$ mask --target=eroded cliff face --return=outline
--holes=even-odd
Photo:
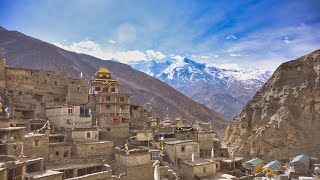
[[[312,53],[281,65],[274,73],[268,81],[254,97],[243,109],[232,124],[228,127],[225,133],[224,142],[236,155],[240,155],[248,158],[255,156],[268,160],[275,159],[285,159],[302,153],[310,155],[315,155],[320,152],[320,49]]]

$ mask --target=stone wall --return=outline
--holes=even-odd
[[[129,153],[128,155],[124,153],[116,153],[115,158],[118,163],[124,166],[129,167],[145,165],[151,163],[151,158],[149,152],[145,151],[147,152],[139,153],[132,153],[134,154]]]
[[[213,144],[211,143],[215,137],[215,133],[212,131],[199,131],[198,134],[198,139],[197,143],[198,141],[200,145],[200,150],[211,150],[213,146]]]
[[[29,101],[25,99],[25,101],[15,101],[15,105],[22,106],[26,104],[30,105],[30,103],[37,106],[36,102],[41,103],[55,103],[62,104],[69,103],[67,104],[77,105],[86,104],[88,101],[88,85],[81,79],[77,79],[66,76],[64,73],[51,71],[37,70],[18,68],[14,68],[6,67],[4,61],[0,59],[0,74],[2,74],[0,78],[0,90],[5,89],[8,93],[9,97],[14,100],[18,97],[23,99],[25,94],[28,95],[32,95],[35,102]]]
[[[143,165],[128,167],[127,170],[127,174],[126,179],[129,180],[152,180],[154,179],[153,174],[153,168],[151,163]]]
[[[6,153],[2,152],[0,154],[6,155],[17,156],[17,157],[21,155],[22,149],[22,144],[18,142],[11,142],[13,143],[8,143],[1,145],[1,150],[4,151],[2,150],[6,149]]]
[[[71,148],[70,144],[66,143],[51,143],[49,146],[49,161],[63,160],[66,159],[70,158],[71,152]]]
[[[72,129],[74,123],[75,127],[91,127],[92,121],[92,117],[80,117],[80,106],[65,106],[67,107],[63,107],[46,109],[46,115],[51,123],[54,124],[56,129],[59,130],[68,129]],[[69,113],[69,109],[72,110],[72,113]]]
[[[199,141],[198,140],[198,134],[196,130],[185,131],[181,131],[177,130],[176,132],[175,130],[175,138],[183,140],[191,140],[195,142]]]
[[[33,135],[26,135],[26,137],[23,141],[24,145],[24,155],[25,155],[29,158],[43,157],[47,162],[49,155],[49,135],[47,134],[35,134]]]
[[[127,139],[130,138],[129,125],[129,124],[124,123],[122,124],[116,124],[105,128],[101,133],[104,134],[105,139],[109,141],[113,141],[115,146],[123,146],[126,142]]]
[[[66,134],[66,141],[70,142],[72,142],[70,141],[79,143],[84,142],[82,143],[91,142],[97,142],[99,139],[99,131],[98,129],[90,128],[86,128],[82,129],[78,129],[70,130],[65,132]]]
[[[75,146],[76,157],[79,158],[86,158],[103,157],[107,160],[109,160],[113,159],[113,142],[111,141],[98,141],[100,142],[87,143],[77,144],[73,145]]]
[[[94,180],[101,179],[106,180],[110,180],[114,179],[112,177],[112,171],[104,171],[100,172],[89,174],[82,176],[71,178],[69,179],[72,180]]]
[[[196,158],[200,158],[200,154],[199,143],[195,142],[186,142],[188,143],[183,143],[172,145],[165,144],[165,151],[168,157],[175,167],[179,164],[179,161],[186,160],[191,160],[192,153],[194,153],[195,160]],[[183,148],[184,146],[184,150],[183,152]]]

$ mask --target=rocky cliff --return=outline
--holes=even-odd
[[[236,117],[234,122],[228,127],[225,133],[224,141],[231,149],[235,155],[241,155],[247,158],[255,156],[268,160],[273,159],[285,159],[301,153],[311,155],[315,155],[320,152],[320,49],[314,52],[295,60],[284,63],[278,68],[267,82],[248,104],[244,107],[241,113]]]

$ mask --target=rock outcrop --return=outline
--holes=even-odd
[[[320,49],[314,52],[295,60],[284,63],[278,67],[272,76],[251,101],[249,101],[240,114],[236,117],[234,122],[228,127],[225,133],[224,142],[235,155],[240,155],[246,158],[256,156],[266,160],[277,159],[286,159],[302,153],[310,155],[315,155],[320,152]]]

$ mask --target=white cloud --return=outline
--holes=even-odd
[[[162,53],[158,51],[151,50],[147,50],[146,53],[149,58],[164,59],[166,56]]]
[[[211,56],[207,56],[203,55],[205,56],[201,56],[201,58],[205,59],[209,59],[210,57]]]
[[[218,58],[220,56],[216,54],[212,56],[215,58]]]
[[[171,56],[171,58],[179,61],[183,61],[184,57],[183,57],[179,55],[175,55]]]
[[[234,57],[240,57],[242,55],[240,54],[231,53],[230,55],[229,53],[229,56]]]
[[[113,40],[108,40],[108,42],[112,44],[116,44],[117,43]]]
[[[288,43],[292,42],[291,41],[291,39],[290,41],[288,37],[285,37],[283,40],[283,42]]]
[[[233,35],[229,35],[225,38],[228,40],[228,39],[232,39],[236,40],[237,38],[237,37]]]
[[[88,40],[82,40],[84,41],[76,42],[75,44],[75,42],[68,46],[60,43],[54,43],[54,45],[67,50],[72,51],[79,53],[82,53],[94,56],[105,60],[116,59],[120,61],[121,62],[126,63],[130,61],[132,61],[147,60],[146,55],[146,54],[142,52],[137,50],[127,51],[116,51],[118,52],[113,51],[109,51],[102,48],[102,46],[92,41]]]
[[[212,64],[210,65],[221,69],[231,69],[238,70],[242,68],[237,64]]]

